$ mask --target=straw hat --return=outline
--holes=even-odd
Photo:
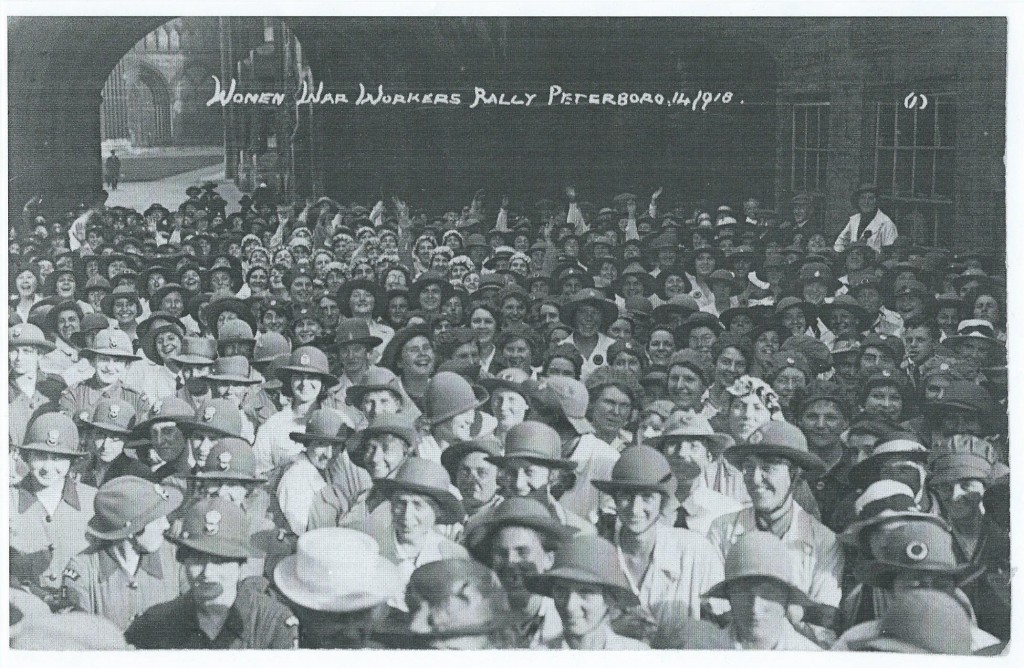
[[[397,566],[381,556],[377,542],[368,534],[348,528],[322,528],[305,533],[298,540],[295,554],[285,557],[274,570],[274,581],[279,590],[291,601],[305,608],[322,612],[341,613],[370,609],[401,593],[403,579]]]

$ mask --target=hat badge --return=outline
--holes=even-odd
[[[763,442],[764,436],[761,431],[755,431],[749,436],[747,440],[749,444],[753,445],[757,445]]]
[[[159,484],[154,484],[154,491],[165,500],[169,500],[170,496],[169,492],[163,486]]]
[[[22,335],[22,330],[21,326],[17,326],[12,329],[12,337],[14,338],[18,338]]]
[[[218,458],[219,466],[220,470],[225,471],[229,470],[232,459],[232,453],[226,451],[219,454]]]
[[[46,444],[50,446],[54,446],[58,445],[60,434],[59,430],[55,429],[48,430]]]
[[[109,420],[117,420],[119,416],[120,412],[120,407],[115,404],[109,406],[108,415]]]
[[[928,554],[928,547],[924,542],[918,541],[911,541],[906,548],[906,554],[912,561],[919,562],[924,560]]]
[[[794,358],[790,357],[788,359],[787,357],[786,363],[789,365],[795,365],[796,362]]]
[[[311,362],[310,358],[308,354],[304,354],[300,356],[300,364],[304,366],[308,366]]]
[[[951,368],[950,367],[948,363],[941,363],[938,368],[942,371],[947,371]]]
[[[216,535],[219,531],[219,524],[222,519],[222,516],[220,512],[216,510],[209,510],[204,517],[205,523],[205,532],[209,535]]]
[[[79,419],[83,422],[88,421],[89,417],[90,417],[88,412],[86,411],[82,411],[79,415]]]
[[[205,410],[203,418],[205,422],[210,422],[215,417],[216,413],[216,408],[212,406],[208,406]]]
[[[153,404],[152,409],[152,414],[160,414],[163,406],[162,401],[158,401]]]

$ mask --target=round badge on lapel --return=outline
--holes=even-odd
[[[212,406],[208,406],[205,410],[204,415],[204,421],[208,422],[212,421],[216,414],[216,408]]]
[[[219,454],[218,458],[219,468],[223,471],[229,470],[232,459],[232,454],[226,451]]]

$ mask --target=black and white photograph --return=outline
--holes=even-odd
[[[754,16],[723,1],[720,15],[577,15],[458,14],[337,16],[346,3],[244,16],[235,2],[213,2],[188,16],[169,3],[139,3],[115,13],[44,15],[48,2],[7,6],[8,469],[9,621],[4,663],[38,667],[39,650],[722,650],[1007,656],[1011,639],[1010,400],[1008,272],[1015,234],[1006,203],[1020,197],[1020,170],[1007,150],[1008,119],[1022,115],[1009,38],[1022,22],[998,2],[987,15],[860,15],[823,2],[821,15]]]

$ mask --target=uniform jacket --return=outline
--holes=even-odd
[[[200,628],[197,621],[195,604],[187,593],[172,600],[152,607],[133,623],[124,635],[128,643],[139,649],[288,649],[297,647],[298,623],[289,610],[268,592],[268,582],[262,578],[248,578],[239,583],[237,597],[229,612],[226,622],[219,635],[211,640]]]
[[[131,404],[135,411],[136,415],[148,415],[150,404],[150,399],[135,390],[124,386],[120,380],[108,385],[104,385],[94,376],[87,380],[66,389],[60,397],[60,408],[73,418],[77,418],[84,413],[88,413],[90,417],[96,404],[103,399],[119,399]]]
[[[63,572],[63,584],[76,594],[78,606],[82,611],[105,617],[124,630],[139,616],[152,606],[174,599],[188,586],[176,558],[174,545],[165,541],[157,552],[141,556],[137,572],[133,576],[126,573],[112,553],[113,548],[111,543],[96,544],[72,558]]]
[[[795,582],[813,601],[837,608],[841,598],[840,584],[843,570],[844,555],[834,533],[808,513],[798,504],[794,504],[793,515],[790,527],[782,539],[793,558]],[[714,521],[708,535],[709,540],[720,551],[723,563],[731,547],[742,534],[752,531],[758,531],[752,506]]]
[[[69,478],[65,480],[62,497],[53,515],[49,515],[35,495],[40,486],[31,475],[27,475],[19,484],[10,488],[10,548],[26,554],[48,549],[51,555],[50,564],[41,575],[38,582],[41,586],[53,588],[60,585],[63,572],[70,559],[89,546],[85,533],[87,524],[94,514],[95,489]]]
[[[683,615],[695,619],[700,619],[701,595],[724,578],[723,559],[706,537],[691,530],[659,526],[650,565],[642,580],[636,581],[627,566],[624,554],[618,548],[619,566],[640,600],[640,608],[626,613],[638,616],[645,622],[656,627],[676,616]]]
[[[611,472],[620,455],[617,450],[593,434],[583,434],[578,440],[568,459],[577,463],[575,471],[576,481],[572,488],[563,494],[559,500],[565,509],[587,520],[592,524],[597,523],[601,506],[602,493],[590,483],[595,480],[607,480],[611,478]]]
[[[37,378],[37,388],[31,397],[24,394],[12,378],[9,378],[9,443],[18,446],[22,445],[29,424],[40,409],[50,403],[49,399],[39,391]]]

